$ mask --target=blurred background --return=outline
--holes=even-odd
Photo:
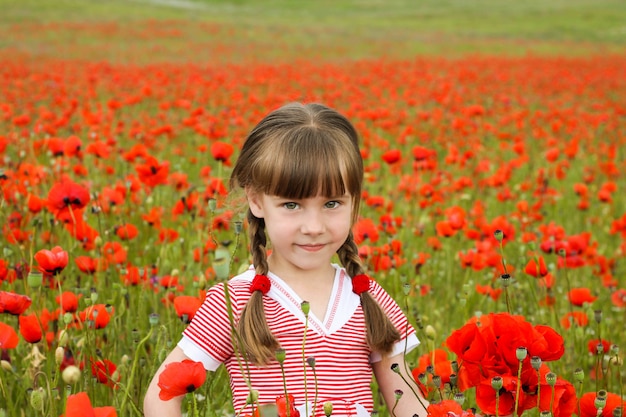
[[[0,0],[0,54],[24,54],[34,58],[49,58],[99,60],[121,63],[176,62],[269,61],[303,59],[343,60],[378,57],[409,58],[419,54],[451,57],[470,54],[523,55],[531,54],[554,55],[623,54],[626,43],[626,2],[622,0],[326,0],[309,1],[277,0],[258,1],[249,0]]]

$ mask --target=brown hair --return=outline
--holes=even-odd
[[[266,115],[246,138],[230,178],[231,187],[248,188],[254,192],[294,199],[310,198],[317,195],[334,196],[349,193],[353,199],[352,223],[358,218],[363,177],[363,163],[358,144],[358,134],[349,120],[336,111],[321,104],[310,104],[290,103]],[[272,360],[279,344],[266,323],[261,291],[255,291],[242,312],[238,328],[245,350],[253,362],[262,365]],[[396,341],[400,339],[400,334],[368,291],[361,294],[361,304],[365,314],[368,342],[373,349],[383,352],[389,352]],[[247,216],[252,257],[257,274],[268,275],[268,267],[266,250],[267,242],[264,219],[255,217],[248,208]],[[353,237],[351,232],[345,242],[337,252],[339,258],[349,275],[353,277],[364,272]]]

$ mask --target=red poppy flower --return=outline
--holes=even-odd
[[[103,245],[102,249],[102,253],[107,261],[113,264],[117,264],[117,265],[125,263],[127,259],[127,252],[122,245],[118,242],[108,242]]]
[[[419,357],[417,366],[412,371],[412,375],[414,379],[419,385],[423,392],[427,393],[434,388],[432,385],[423,385],[419,380],[419,375],[422,374],[428,375],[430,380],[432,378],[432,374],[426,371],[429,366],[434,366],[434,374],[440,376],[443,384],[450,382],[450,375],[453,373],[451,363],[445,350],[441,349],[436,349],[432,352],[426,353]]]
[[[159,163],[156,158],[149,156],[145,158],[145,163],[136,165],[135,168],[141,182],[148,187],[153,188],[161,184],[166,184],[169,171],[169,162]]]
[[[13,327],[6,324],[0,321],[0,351],[3,349],[12,349],[16,347],[19,341],[19,338]]]
[[[168,364],[159,376],[158,385],[160,389],[159,396],[161,400],[166,401],[171,399],[194,391],[204,384],[207,372],[201,363],[186,359],[181,362],[173,362]]]
[[[396,163],[400,161],[402,157],[401,151],[397,149],[391,149],[393,150],[389,150],[382,154],[382,157],[383,161],[390,165]]]
[[[95,361],[91,361],[91,370],[92,374],[98,381],[100,383],[113,387],[120,379],[119,373],[116,373],[117,367],[113,362],[107,359]]]
[[[457,230],[453,228],[450,222],[446,220],[442,221],[438,221],[435,226],[437,235],[446,238],[455,235]]]
[[[26,342],[31,343],[38,343],[42,339],[43,335],[43,331],[40,322],[38,318],[34,313],[29,315],[23,315],[19,316],[19,329],[20,333]]]
[[[185,323],[189,323],[191,321],[202,304],[202,301],[198,297],[185,295],[179,295],[174,300],[174,306],[178,317],[182,319]]]
[[[55,184],[50,190],[47,197],[48,207],[53,214],[58,218],[59,216],[66,215],[72,211],[82,209],[90,200],[89,191],[84,187],[76,183],[69,179],[64,180]]]
[[[288,396],[282,395],[276,398],[276,402],[277,410],[278,417],[299,417],[300,415],[299,411],[295,407],[293,394],[288,394]]]
[[[376,243],[379,238],[379,233],[378,229],[372,219],[364,218],[357,221],[353,227],[354,239],[357,244],[361,244],[363,242],[368,239],[370,243]]]
[[[50,250],[44,249],[37,252],[34,256],[39,265],[39,269],[42,273],[50,275],[57,275],[67,266],[68,260],[68,253],[58,246],[56,246]]]
[[[81,271],[88,274],[93,274],[101,268],[101,263],[98,259],[90,257],[85,255],[81,255],[74,258],[75,263],[79,269]]]
[[[612,293],[611,296],[611,301],[613,305],[619,308],[621,308],[626,307],[626,289],[618,289]]]
[[[430,403],[427,409],[428,417],[474,417],[474,413],[471,409],[463,410],[461,406],[457,401],[453,400],[444,400],[437,403]]]
[[[233,145],[223,142],[217,141],[212,143],[211,148],[211,153],[214,159],[221,162],[225,163],[226,165],[230,165],[230,157],[233,153],[234,149]]]
[[[81,139],[73,135],[68,137],[65,141],[63,145],[63,151],[66,157],[70,157],[75,156],[80,157],[81,155],[80,153],[82,145]]]
[[[85,322],[89,321],[92,328],[99,329],[105,328],[108,324],[110,320],[111,316],[106,305],[102,304],[96,304],[88,307],[79,313],[79,317],[81,322]],[[110,307],[112,311],[112,307]]]
[[[595,401],[597,396],[596,392],[589,392],[582,395],[579,401],[581,413],[579,417],[613,417],[613,411],[620,406],[622,409],[626,408],[626,401],[622,400],[619,395],[609,392],[607,394],[605,407],[604,406],[600,415],[598,415],[598,410],[595,405]]]
[[[30,212],[33,213],[39,213],[47,204],[47,200],[41,198],[31,193],[29,193],[27,200],[27,206]]]
[[[12,292],[0,291],[0,313],[5,312],[14,315],[20,315],[24,313],[32,303],[32,300],[28,296],[15,293]]]
[[[74,293],[69,291],[65,291],[60,295],[56,296],[56,301],[60,308],[62,313],[67,312],[73,313],[77,311],[78,307],[78,301],[82,294],[78,296]]]
[[[542,375],[542,383],[540,384],[539,393],[540,402],[537,406],[540,411],[551,411],[554,417],[569,417],[576,413],[577,406],[577,399],[574,386],[568,381],[558,377],[553,387],[545,382],[545,376]],[[524,409],[535,407],[537,400],[533,398],[529,404]]]
[[[598,348],[602,345],[602,350],[600,353],[608,353],[611,347],[611,342],[608,341],[603,339],[593,339],[588,341],[588,350],[591,354],[595,355],[599,353]]]
[[[138,236],[138,229],[135,225],[128,223],[123,225],[116,228],[115,232],[118,237],[123,240],[131,240]]]
[[[568,294],[568,298],[571,304],[578,306],[582,306],[585,304],[590,304],[594,302],[597,298],[596,296],[592,295],[590,288],[575,288],[570,290]]]
[[[117,413],[114,407],[110,406],[100,407],[93,407],[89,398],[86,392],[80,392],[76,394],[69,395],[66,402],[65,414],[61,417],[117,417]]]
[[[422,161],[430,158],[436,155],[435,151],[426,148],[418,145],[413,147],[412,152],[414,157],[416,161]]]
[[[514,411],[517,382],[517,377],[510,375],[502,375],[503,387],[499,390],[498,401],[498,409],[496,412],[496,398],[495,391],[491,384],[491,378],[485,378],[476,388],[476,403],[483,414],[490,415],[503,415],[501,416],[511,415]],[[520,395],[519,402],[523,404],[525,395],[520,389]]]
[[[95,248],[95,240],[99,235],[98,231],[93,228],[85,221],[78,217],[76,223],[71,222],[65,224],[65,229],[78,241],[82,244],[83,249],[90,250]]]
[[[579,311],[575,311],[573,312],[569,312],[563,315],[560,321],[561,326],[566,329],[570,328],[572,324],[576,324],[577,326],[584,327],[588,325],[589,319],[585,312]]]
[[[525,268],[525,273],[532,276],[536,278],[541,277],[545,277],[548,273],[548,271],[544,260],[542,256],[536,258],[531,258],[528,262]]]
[[[151,226],[153,226],[159,228],[161,224],[161,220],[164,210],[162,207],[153,207],[150,211],[149,213],[145,214],[142,215],[142,219]]]

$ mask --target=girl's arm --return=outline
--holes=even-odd
[[[181,408],[182,406],[183,396],[175,397],[167,401],[162,401],[159,397],[160,388],[158,386],[159,377],[167,364],[174,362],[179,362],[188,358],[177,345],[165,359],[155,374],[147,390],[144,400],[144,417],[180,417],[182,414]]]
[[[383,356],[382,360],[372,364],[373,370],[380,390],[387,406],[392,416],[399,417],[411,417],[415,415],[422,417],[427,417],[426,407],[430,404],[424,398],[417,384],[415,383],[411,374],[407,374],[404,364],[404,353],[389,357]],[[401,390],[403,394],[396,404],[396,390]],[[393,364],[399,364],[398,370],[403,376],[391,369]],[[418,399],[414,393],[418,393],[419,399]]]

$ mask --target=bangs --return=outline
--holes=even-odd
[[[257,167],[254,183],[261,184],[261,191],[267,194],[287,198],[300,199],[313,197],[320,195],[327,197],[335,197],[342,196],[348,193],[359,198],[362,177],[353,173],[362,173],[362,162],[360,158],[356,159],[353,146],[349,140],[337,140],[326,135],[321,135],[317,129],[305,126],[298,130],[282,137],[276,141],[264,152],[266,156]]]

